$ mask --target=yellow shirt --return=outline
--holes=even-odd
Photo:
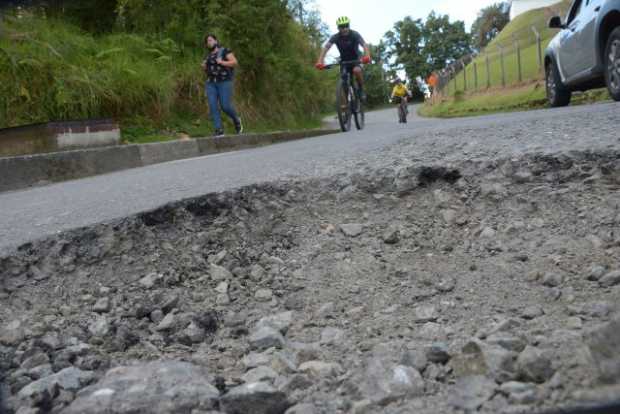
[[[392,96],[401,97],[401,98],[407,95],[408,94],[408,90],[406,86],[403,84],[398,84],[396,85],[395,85],[392,92]]]

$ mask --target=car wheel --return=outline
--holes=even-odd
[[[564,86],[560,77],[556,64],[552,61],[546,68],[546,87],[547,99],[551,107],[559,107],[566,106],[570,103],[572,92]]]
[[[612,32],[608,40],[605,54],[606,58],[605,63],[606,64],[605,77],[607,87],[612,98],[616,101],[620,101],[620,26]]]

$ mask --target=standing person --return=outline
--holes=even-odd
[[[231,50],[220,45],[216,36],[212,34],[208,34],[205,38],[205,46],[208,51],[202,63],[202,67],[207,75],[205,89],[208,100],[211,115],[215,128],[214,136],[223,136],[224,132],[220,113],[220,109],[230,117],[234,124],[236,133],[239,134],[243,132],[243,126],[232,104],[234,69],[239,63]]]
[[[350,19],[345,16],[337,19],[338,33],[333,35],[325,45],[321,52],[317,62],[315,66],[319,69],[324,69],[324,60],[327,53],[335,43],[339,51],[341,61],[348,61],[359,60],[366,65],[371,62],[370,50],[368,45],[358,32],[350,29]],[[364,84],[363,73],[362,69],[360,65],[354,65],[352,71],[358,83],[360,90],[360,95],[363,101],[366,101],[366,95],[363,89]],[[360,46],[364,51],[364,55],[360,58]]]

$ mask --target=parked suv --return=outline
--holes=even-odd
[[[546,86],[548,100],[551,106],[556,107],[568,105],[573,91],[581,91],[606,86],[614,100],[620,101],[620,0],[574,0],[564,23],[559,16],[551,17],[548,27],[562,29],[551,41],[545,52]]]

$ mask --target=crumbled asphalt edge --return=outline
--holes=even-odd
[[[259,261],[262,253],[268,251],[272,255],[285,257],[287,252],[299,245],[298,235],[286,227],[284,210],[306,205],[309,213],[313,215],[313,202],[324,199],[337,200],[356,200],[363,207],[365,203],[392,203],[422,191],[455,185],[459,181],[468,187],[469,203],[481,195],[480,183],[507,180],[516,185],[542,183],[554,187],[573,182],[582,182],[588,185],[604,184],[617,191],[620,180],[620,154],[616,152],[583,152],[557,155],[532,155],[516,159],[464,163],[448,167],[403,165],[381,170],[367,170],[349,175],[341,175],[330,180],[317,180],[271,183],[252,186],[229,192],[208,195],[169,204],[160,208],[123,219],[75,230],[23,245],[0,259],[0,265],[5,301],[12,292],[23,290],[76,275],[85,270],[110,269],[109,260],[120,255],[129,257],[142,240],[147,242],[155,255],[152,262],[140,272],[135,268],[130,281],[116,275],[92,273],[92,281],[114,281],[119,288],[125,283],[133,282],[151,271],[163,272],[165,282],[173,287],[183,280],[183,274],[207,273],[207,258],[222,251],[227,227],[245,222],[255,226],[246,229],[250,237],[236,248],[234,264],[228,267],[246,268]],[[190,247],[192,235],[213,228],[220,229],[216,232],[222,239],[210,238],[200,252],[192,252],[206,258],[196,267],[196,260],[187,259],[188,266],[183,268],[183,260],[168,263],[156,255],[166,237],[181,242],[184,233],[188,234],[183,247]],[[6,283],[10,278],[27,275],[27,283],[14,289],[7,289]],[[111,359],[122,361],[126,359],[122,354],[132,347],[121,346],[120,356],[113,353]],[[181,253],[172,246],[166,250],[176,257]],[[37,277],[33,272],[33,266],[47,275]],[[107,368],[104,362],[97,368],[101,373]],[[150,250],[143,246],[139,253],[145,254]],[[281,292],[287,290],[285,281],[280,287]],[[15,367],[1,367],[10,371]],[[33,304],[24,303],[26,309]],[[105,350],[109,344],[101,344]]]

